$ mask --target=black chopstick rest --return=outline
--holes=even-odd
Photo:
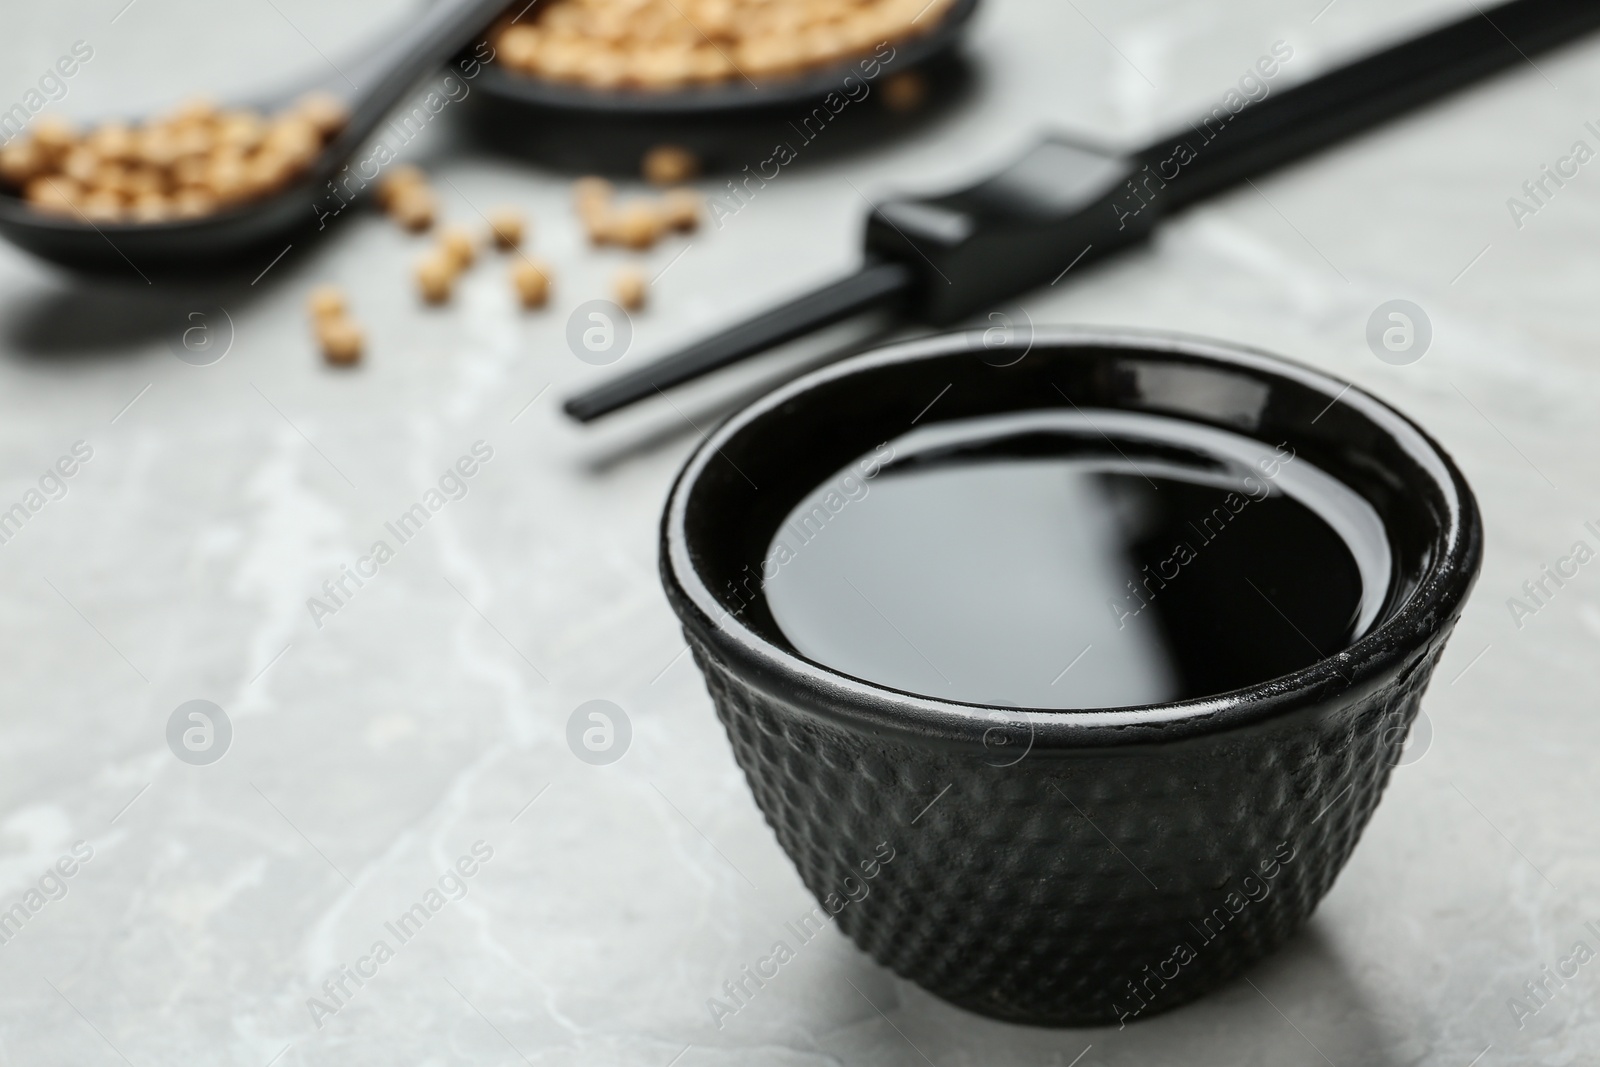
[[[931,199],[898,199],[881,202],[867,220],[867,253],[905,265],[914,274],[905,309],[911,316],[934,325],[948,325],[1018,293],[1053,281],[1067,264],[1082,263],[1143,240],[1154,227],[1159,211],[1134,209],[1127,201],[1144,204],[1137,194],[1159,180],[1145,163],[1058,135],[1037,144],[1006,169],[970,188]]]

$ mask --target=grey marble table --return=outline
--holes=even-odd
[[[0,247],[0,511],[44,487],[47,500],[0,549],[0,1062],[23,1065],[597,1064],[1224,1065],[1592,1063],[1600,1052],[1600,964],[1572,962],[1575,942],[1600,949],[1600,850],[1596,850],[1600,564],[1588,564],[1530,613],[1509,606],[1599,520],[1600,176],[1585,167],[1532,216],[1514,220],[1506,202],[1600,121],[1600,39],[1538,60],[1474,91],[1175,219],[1149,247],[1022,300],[1034,321],[1145,324],[1253,342],[1355,380],[1411,412],[1452,451],[1481,495],[1490,541],[1483,578],[1425,704],[1430,739],[1417,741],[1348,867],[1302,937],[1240,981],[1182,1010],[1117,1031],[1030,1031],[960,1013],[877,968],[833,929],[816,938],[739,1014],[714,1025],[706,1004],[811,904],[748,795],[655,578],[657,513],[671,476],[721,402],[803,351],[587,431],[559,417],[557,398],[605,375],[566,351],[565,320],[623,258],[586,249],[561,176],[470,147],[448,112],[412,151],[440,175],[447,216],[470,220],[475,204],[518,203],[538,218],[534,247],[559,269],[554,306],[531,316],[514,309],[499,266],[477,269],[448,309],[418,309],[407,281],[417,242],[370,213],[342,224],[331,241],[294,247],[232,308],[233,347],[209,367],[173,358],[178,311],[134,284],[85,285]],[[959,108],[878,150],[801,161],[729,221],[645,256],[658,281],[624,367],[850,266],[866,195],[954,183],[999,164],[1046,126],[1132,143],[1213,102],[1276,40],[1292,43],[1291,79],[1471,5],[1443,0],[987,0],[969,44],[980,78]],[[59,107],[71,115],[142,112],[200,87],[226,97],[347,55],[405,5],[294,0],[96,0],[13,11],[0,40],[0,104],[10,106],[77,40],[94,48]],[[313,620],[306,606],[478,442],[491,453],[453,500],[332,614]],[[368,362],[353,374],[329,371],[313,352],[301,306],[319,281],[343,284],[369,333]],[[1426,358],[1405,367],[1378,361],[1363,337],[1372,310],[1399,297],[1425,308],[1435,335]],[[623,707],[633,733],[624,759],[591,767],[568,748],[568,716],[591,698]],[[219,762],[191,766],[166,741],[173,710],[198,698],[225,708],[233,733]],[[400,938],[388,926],[432,899]]]

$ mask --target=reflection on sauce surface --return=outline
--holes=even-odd
[[[868,482],[844,471],[801,501],[774,537],[768,559],[782,562],[763,589],[773,617],[798,653],[842,673],[902,691],[973,703],[1037,709],[1108,708],[1210,696],[1285,674],[1343,650],[1372,625],[1388,592],[1391,559],[1381,523],[1370,504],[1291,450],[1179,420],[1120,411],[1025,413],[927,426],[894,441],[894,462]]]

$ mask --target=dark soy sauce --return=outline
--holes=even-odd
[[[1085,412],[1032,412],[939,424],[909,433],[819,486],[795,508],[771,541],[763,593],[780,630],[801,655],[851,676],[906,692],[966,702],[1037,709],[1110,708],[1211,696],[1280,676],[1342,651],[1373,624],[1388,594],[1391,559],[1381,520],[1366,500],[1283,445],[1275,447],[1236,434],[1160,416],[1097,409]]]

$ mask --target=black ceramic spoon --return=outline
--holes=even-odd
[[[327,184],[417,82],[485,30],[505,6],[506,0],[436,0],[359,62],[343,64],[336,76],[264,104],[277,107],[314,88],[339,96],[349,110],[350,122],[328,143],[308,170],[281,191],[199,218],[158,223],[94,223],[80,216],[56,216],[38,212],[13,193],[0,193],[0,235],[40,257],[79,271],[144,278],[175,274],[194,275],[240,260],[241,255],[275,242],[289,232],[315,223],[326,209]]]

